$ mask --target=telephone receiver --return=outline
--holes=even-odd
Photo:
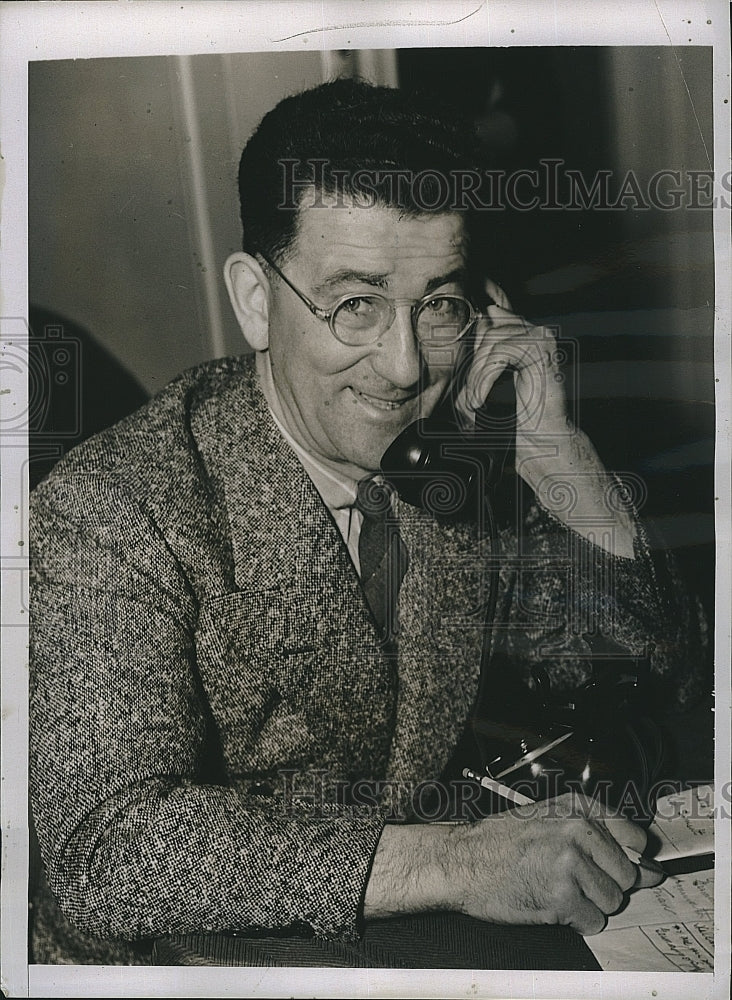
[[[460,376],[453,379],[432,414],[411,424],[400,433],[381,458],[381,471],[405,502],[439,516],[475,520],[482,516],[484,503],[497,486],[504,472],[514,442],[516,403],[512,370],[507,369],[496,379],[484,404],[476,413],[475,429],[468,432],[459,425],[454,406],[460,386]]]

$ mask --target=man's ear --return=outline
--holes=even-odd
[[[268,279],[255,257],[243,252],[236,252],[229,257],[224,266],[224,278],[231,304],[242,332],[248,344],[256,351],[267,350],[269,339],[269,300],[270,296]]]

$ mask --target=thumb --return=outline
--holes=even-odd
[[[477,351],[455,399],[454,405],[458,416],[469,430],[475,426],[475,413],[484,403],[494,383],[506,366],[506,360],[493,356],[490,351]]]
[[[476,420],[476,413],[475,408],[468,403],[468,391],[466,385],[463,383],[454,401],[454,410],[463,430],[468,431],[472,430],[475,426]]]

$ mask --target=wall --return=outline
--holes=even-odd
[[[235,175],[242,142],[265,112],[287,93],[322,81],[324,65],[318,53],[271,55],[256,54],[44,62],[31,65],[29,84],[29,283],[32,302],[60,313],[91,331],[152,392],[180,371],[209,357],[243,350],[244,344],[226,299],[220,275],[225,257],[241,245]]]
[[[180,371],[203,360],[247,350],[228,303],[221,275],[225,258],[240,246],[241,234],[235,176],[242,147],[262,116],[286,95],[337,76],[356,73],[375,82],[397,85],[395,52],[376,50],[368,52],[257,53],[39,62],[29,66],[29,281],[31,302],[86,328],[150,392],[156,391]]]

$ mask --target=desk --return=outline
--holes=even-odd
[[[453,913],[430,913],[368,922],[360,942],[348,943],[311,938],[275,937],[245,937],[222,934],[174,935],[156,940],[153,951],[153,963],[159,965],[187,966],[304,967],[422,969],[504,969],[598,971],[601,967],[581,936],[565,926],[512,926],[494,925]]]

